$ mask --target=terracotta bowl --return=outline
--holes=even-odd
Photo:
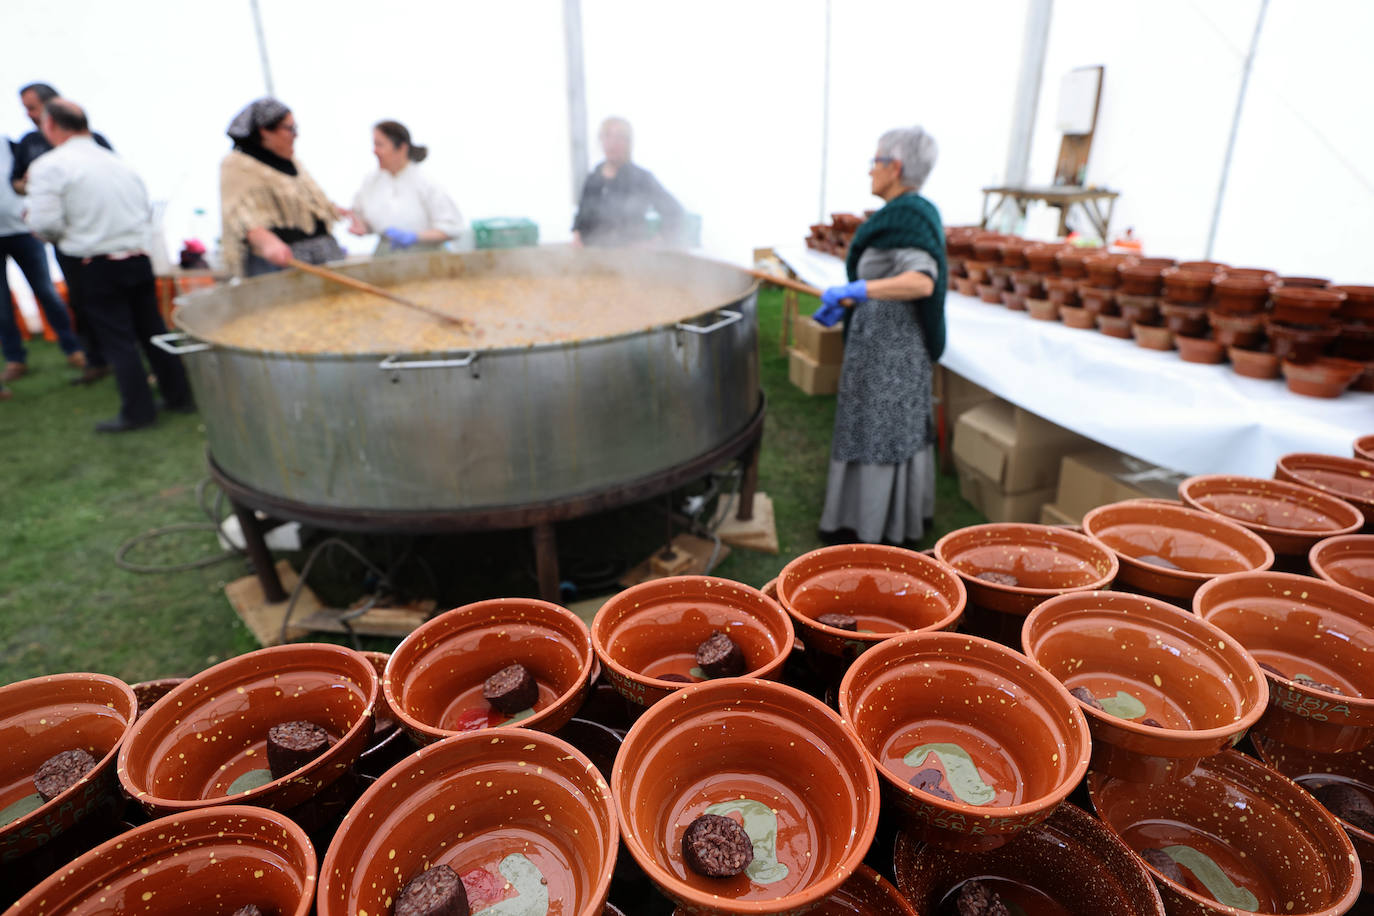
[[[1137,344],[1143,348],[1161,351],[1169,351],[1173,349],[1174,333],[1167,328],[1136,323],[1132,325],[1132,332]]]
[[[1279,359],[1300,363],[1315,361],[1339,337],[1340,331],[1339,326],[1296,326],[1266,318],[1265,333],[1269,340],[1271,350]]]
[[[393,768],[364,793],[345,818],[323,859],[317,902],[318,916],[391,913],[391,901],[410,880],[432,865],[446,864],[462,877],[473,910],[480,912],[490,903],[528,896],[559,902],[568,916],[600,916],[607,897],[619,840],[619,828],[608,785],[591,761],[564,740],[525,728],[497,728],[456,736],[425,747]],[[548,905],[519,909],[510,903],[501,912],[544,913]]]
[[[826,546],[805,554],[789,562],[778,576],[779,601],[794,621],[805,647],[831,655],[850,657],[898,634],[915,631],[952,629],[959,620],[967,602],[967,591],[959,576],[941,562],[903,548],[864,544]],[[859,632],[838,629],[818,622],[817,616],[836,611],[857,618]]]
[[[1202,270],[1186,270],[1176,267],[1166,269],[1162,275],[1165,297],[1169,302],[1177,304],[1196,304],[1206,302],[1210,296],[1213,284],[1218,275],[1214,271]]]
[[[1344,320],[1374,322],[1374,286],[1343,285],[1330,287],[1333,290],[1345,293],[1346,298],[1338,311],[1339,316]]]
[[[1101,312],[1097,316],[1097,327],[1104,335],[1120,339],[1132,339],[1132,321],[1120,315],[1109,315]]]
[[[1090,249],[1081,249],[1069,247],[1060,251],[1056,258],[1061,276],[1066,278],[1079,279],[1086,277],[1086,269],[1084,265],[1085,259],[1096,253]]]
[[[183,683],[186,679],[182,677],[172,677],[141,682],[130,685],[135,695],[137,702],[137,714],[140,718],[159,700],[173,689]]]
[[[373,716],[373,732],[357,762],[358,770],[373,779],[415,749],[394,711],[386,699],[384,691],[379,690]],[[363,650],[362,655],[368,660],[381,683],[390,657],[388,653]]]
[[[1024,297],[1037,297],[1044,293],[1044,276],[1041,272],[1034,270],[1017,270],[1012,273],[1013,290]]]
[[[1354,457],[1374,464],[1374,434],[1362,436],[1352,443],[1352,452]]]
[[[1337,822],[1304,791],[1269,768],[1237,752],[1229,751],[1202,761],[1191,775],[1166,786],[1143,784],[1092,773],[1087,780],[1090,797],[1099,817],[1135,851],[1158,850],[1181,864],[1182,884],[1170,879],[1150,865],[1170,916],[1235,916],[1247,912],[1333,916],[1347,912],[1361,889],[1358,864],[1351,842]]]
[[[922,916],[902,894],[877,872],[862,863],[849,879],[835,891],[814,907],[804,911],[810,916]],[[674,909],[673,916],[687,916],[689,910],[679,907]]]
[[[1206,305],[1186,305],[1163,302],[1160,307],[1166,326],[1177,335],[1196,337],[1204,336],[1209,329]]]
[[[1327,399],[1339,397],[1365,370],[1361,363],[1330,357],[1319,357],[1310,363],[1296,363],[1285,360],[1281,365],[1288,389],[1296,394]]]
[[[1083,778],[1090,755],[1090,733],[1077,702],[1052,676],[1017,652],[989,640],[955,633],[918,633],[894,638],[859,657],[846,673],[839,690],[840,711],[879,770],[886,801],[899,813],[905,828],[921,839],[962,848],[988,848],[1047,818]],[[939,794],[912,784],[922,779]]]
[[[1261,761],[1312,793],[1332,784],[1344,785],[1374,801],[1374,755],[1367,751],[1338,754],[1324,754],[1292,747],[1257,737],[1252,741]],[[1333,815],[1342,826],[1351,840],[1363,869],[1374,868],[1374,833],[1350,823],[1333,811]],[[1374,887],[1365,887],[1365,894],[1374,893]]]
[[[1104,314],[1113,315],[1119,313],[1116,305],[1114,288],[1102,288],[1094,286],[1087,282],[1081,282],[1078,289],[1078,296],[1082,307],[1095,315]]]
[[[977,288],[979,297],[982,302],[989,304],[1001,304],[1001,292],[996,285],[990,284],[978,284]]]
[[[1031,244],[1025,251],[1029,268],[1046,276],[1055,274],[1058,269],[1058,254],[1063,249],[1063,245],[1046,243]]]
[[[1139,262],[1134,264],[1123,263],[1118,266],[1120,281],[1120,289],[1127,294],[1143,296],[1159,296],[1162,291],[1162,271],[1172,264],[1150,264]]]
[[[1233,346],[1228,348],[1228,357],[1234,371],[1241,376],[1258,379],[1274,379],[1279,377],[1280,358],[1269,352],[1260,350],[1248,350]]]
[[[1255,347],[1263,339],[1264,325],[1262,315],[1242,315],[1226,314],[1214,309],[1209,312],[1209,323],[1212,329],[1212,338],[1226,347]]]
[[[1224,273],[1229,270],[1229,266],[1221,262],[1209,261],[1186,261],[1176,265],[1180,270],[1185,271],[1198,272],[1198,271],[1214,273],[1220,272]]]
[[[64,913],[109,914],[136,912],[145,916],[177,916],[188,913],[229,914],[250,903],[278,916],[304,916],[311,913],[317,875],[315,852],[304,831],[285,815],[257,807],[231,805],[180,813],[147,823],[108,841],[84,855],[25,895],[9,912],[10,916],[41,916]]]
[[[976,297],[978,295],[977,288],[978,284],[975,280],[967,278],[953,277],[952,281],[955,291],[963,295]]]
[[[778,604],[755,589],[731,580],[702,576],[682,576],[649,581],[620,592],[605,603],[594,619],[592,641],[611,683],[630,701],[641,706],[650,706],[689,684],[662,677],[671,674],[702,681],[707,677],[695,667],[695,649],[715,631],[724,632],[739,645],[745,656],[748,678],[778,678],[795,639],[793,620]]]
[[[1150,325],[1157,324],[1160,320],[1160,307],[1161,301],[1157,296],[1139,295],[1134,295],[1122,292],[1117,292],[1116,301],[1122,316],[1133,322]]]
[[[1121,284],[1121,276],[1118,270],[1123,266],[1133,266],[1138,263],[1136,258],[1118,254],[1107,253],[1095,255],[1084,260],[1084,265],[1089,283],[1096,287],[1114,289]]]
[[[1096,315],[1085,308],[1065,304],[1060,306],[1060,316],[1064,324],[1068,327],[1076,329],[1092,329],[1096,327]]]
[[[1291,287],[1280,285],[1271,288],[1273,320],[1298,324],[1321,324],[1330,321],[1346,297],[1343,293],[1322,288],[1304,287]]]
[[[1186,362],[1205,364],[1218,364],[1224,361],[1227,348],[1217,341],[1207,337],[1194,337],[1179,335],[1174,339],[1181,359]]]
[[[1218,312],[1226,314],[1244,314],[1262,312],[1269,299],[1271,282],[1267,277],[1235,276],[1227,276],[1216,279],[1214,285],[1213,307]]]
[[[1272,572],[1226,576],[1205,585],[1194,597],[1195,612],[1232,635],[1264,668],[1270,684],[1270,709],[1254,728],[1256,734],[1290,745],[1330,753],[1359,750],[1374,742],[1374,599],[1359,592],[1315,578]],[[1339,694],[1312,685],[1336,686]]]
[[[1092,769],[1142,781],[1162,781],[1180,778],[1190,772],[1199,759],[1232,747],[1265,712],[1269,700],[1264,674],[1252,658],[1227,633],[1174,606],[1149,597],[1115,592],[1086,592],[1051,598],[1030,614],[1021,633],[1025,654],[1069,688],[1088,690],[1105,710],[1078,699],[1093,734]]]
[[[1048,299],[1026,298],[1026,306],[1031,318],[1044,321],[1058,321],[1060,305]]]
[[[1332,349],[1333,356],[1365,363],[1374,360],[1374,325],[1355,323],[1345,323],[1340,325],[1339,335]]]
[[[1001,264],[1001,247],[1008,237],[996,234],[988,234],[974,239],[974,251],[978,260],[992,264]]]
[[[588,694],[593,661],[592,640],[585,624],[570,610],[535,599],[512,598],[477,602],[440,614],[410,633],[392,654],[383,683],[383,695],[415,742],[425,744],[467,731],[508,724],[554,732],[576,713]],[[526,665],[536,680],[539,694],[530,716],[508,717],[493,710],[482,697],[483,683],[493,674],[516,663]]]
[[[1017,238],[1005,241],[1001,246],[1000,251],[1002,265],[1009,268],[1024,269],[1028,264],[1024,250],[1033,243]]]
[[[338,645],[302,643],[265,648],[227,660],[192,677],[168,694],[135,723],[118,755],[118,776],[123,789],[151,815],[173,814],[206,807],[248,803],[284,811],[305,802],[344,775],[371,739],[379,683],[371,664],[357,652]],[[274,725],[300,720],[313,722],[328,731],[334,742],[322,755],[287,776],[272,780],[266,762],[267,734]]]
[[[1278,276],[1276,272],[1267,268],[1248,268],[1227,267],[1225,271],[1226,277],[1238,277],[1261,278],[1270,286],[1278,282]]]
[[[68,673],[24,680],[0,687],[0,745],[6,749],[0,760],[0,845],[0,863],[8,862],[49,842],[115,797],[114,772],[117,752],[123,745],[137,714],[137,701],[131,687],[116,678],[94,673]],[[32,779],[41,765],[51,757],[72,749],[85,749],[97,762],[96,767],[79,782],[45,803],[37,793]]]
[[[955,914],[954,902],[963,886],[975,880],[985,883],[1006,901],[1016,903],[1024,913],[1060,916],[1164,916],[1165,911],[1158,891],[1140,859],[1103,824],[1074,805],[1065,803],[1048,819],[1021,832],[1007,844],[984,852],[952,851],[935,844],[924,844],[903,833],[897,836],[894,865],[898,886],[920,914]]]
[[[1298,288],[1323,290],[1330,286],[1331,282],[1328,278],[1306,277],[1293,276],[1295,277],[1281,277],[1278,281],[1279,288]]]
[[[1069,277],[1049,277],[1045,281],[1047,297],[1050,301],[1060,305],[1078,306],[1077,288],[1080,281]]]
[[[971,260],[965,259],[965,271],[968,280],[975,284],[981,284],[986,281],[988,269],[993,266],[991,262],[984,260]]]
[[[1152,595],[1187,600],[1206,581],[1230,573],[1268,569],[1274,562],[1274,552],[1264,540],[1242,527],[1213,514],[1177,506],[1129,500],[1092,509],[1083,517],[1084,532],[1115,553],[1120,563],[1119,582]],[[1171,567],[1141,557],[1167,561]]]
[[[1060,527],[1017,523],[994,523],[963,528],[946,534],[935,545],[936,557],[957,572],[967,588],[970,603],[995,611],[1024,616],[1046,599],[1066,592],[1096,590],[1108,587],[1118,573],[1118,563],[1113,553],[1084,535]],[[1016,585],[980,578],[983,573],[998,573],[1015,577]]]
[[[688,913],[727,914],[798,913],[830,896],[856,872],[876,832],[879,807],[878,779],[861,746],[834,711],[799,690],[767,681],[737,678],[692,685],[646,711],[629,732],[615,764],[612,785],[628,850],[654,883]],[[741,818],[754,843],[754,861],[744,873],[728,879],[705,878],[686,868],[681,850],[681,834],[689,823],[706,812]]]
[[[1025,296],[1015,292],[1009,291],[1003,291],[1000,296],[1002,302],[1009,310],[1016,311],[1026,311]]]
[[[1179,487],[1179,493],[1185,503],[1192,508],[1217,514],[1255,533],[1267,542],[1276,554],[1304,555],[1321,539],[1358,532],[1364,524],[1364,516],[1350,503],[1309,487],[1271,479],[1217,475],[1205,475],[1188,478]]]
[[[1310,453],[1290,453],[1280,458],[1276,464],[1274,478],[1315,488],[1336,496],[1352,504],[1364,514],[1367,524],[1374,520],[1374,463],[1358,459]]]
[[[1317,542],[1311,549],[1308,555],[1310,567],[1316,575],[1327,581],[1353,589],[1374,598],[1374,535],[1353,534],[1337,537],[1333,537]]]

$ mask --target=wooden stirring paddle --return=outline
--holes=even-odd
[[[292,258],[287,262],[290,266],[305,272],[310,273],[340,285],[384,298],[403,306],[423,312],[449,323],[455,324],[471,330],[471,323],[464,319],[452,315],[439,309],[413,301],[382,288],[331,270]]]

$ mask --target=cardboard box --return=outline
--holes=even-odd
[[[794,347],[818,363],[825,366],[838,365],[843,362],[844,346],[843,330],[840,324],[827,328],[806,315],[797,315],[793,322]]]
[[[1040,523],[1048,525],[1079,525],[1081,518],[1073,518],[1054,503],[1047,503],[1041,507],[1040,518]]]
[[[952,450],[955,458],[994,481],[1003,493],[1012,494],[1055,487],[1064,454],[1083,450],[1090,441],[1005,401],[993,400],[979,405],[965,412],[955,425]]]
[[[1078,520],[1096,506],[1142,497],[1178,499],[1177,488],[1186,475],[1159,467],[1105,447],[1065,455],[1062,461],[1055,501],[1056,506],[1066,514]]]
[[[960,416],[970,409],[988,401],[995,400],[996,396],[986,389],[943,367],[939,367],[934,374],[934,395],[944,408],[947,428],[952,430]]]
[[[790,349],[789,354],[789,381],[809,395],[834,395],[837,391],[841,365],[822,365],[797,349]]]
[[[978,508],[990,522],[1036,522],[1039,518],[1041,507],[1054,497],[1054,488],[1048,487],[1011,494],[1004,493],[997,482],[956,458],[956,466],[961,496]]]

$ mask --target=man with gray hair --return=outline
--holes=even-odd
[[[36,234],[55,243],[62,253],[79,262],[78,272],[89,296],[89,318],[95,327],[114,370],[121,399],[120,415],[96,425],[97,432],[123,432],[151,426],[158,413],[140,354],[140,347],[150,364],[163,398],[162,409],[189,413],[195,409],[185,373],[178,358],[155,347],[150,338],[167,331],[158,309],[152,264],[144,248],[152,211],[143,182],[129,166],[93,140],[84,111],[73,103],[56,97],[45,104],[40,128],[54,149],[34,162],[28,175],[28,224]]]

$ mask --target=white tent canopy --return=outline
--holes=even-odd
[[[713,254],[744,262],[754,246],[798,239],[828,212],[871,208],[866,169],[878,135],[891,126],[921,122],[938,138],[941,157],[925,190],[953,225],[977,220],[983,185],[1004,181],[1017,103],[1027,12],[1046,0],[941,3],[888,0],[658,3],[580,0],[588,134],[596,161],[595,125],[608,114],[624,115],[636,125],[635,157],[703,220],[703,246]],[[544,241],[567,239],[573,209],[563,0],[497,4],[418,2],[384,5],[343,0],[258,0],[275,92],[295,110],[301,129],[297,155],[336,201],[346,205],[372,167],[370,124],[382,118],[401,119],[432,152],[426,167],[448,188],[467,217],[526,216],[538,221]],[[1132,227],[1151,252],[1195,259],[1206,249],[1242,74],[1264,0],[1137,0],[1105,6],[1085,0],[1053,1],[1029,152],[1028,182],[1049,184],[1059,143],[1053,116],[1060,77],[1077,66],[1105,65],[1101,110],[1087,181],[1121,191],[1113,229]],[[7,82],[47,81],[87,108],[94,126],[142,173],[154,198],[167,201],[167,240],[218,235],[218,163],[229,145],[223,130],[236,110],[266,91],[250,0],[228,0],[208,6],[153,0],[116,4],[94,0],[7,0],[5,9]],[[1265,10],[1211,253],[1220,261],[1374,283],[1365,247],[1374,230],[1374,127],[1365,98],[1374,67],[1365,47],[1374,29],[1374,5],[1358,0],[1270,0]],[[0,112],[0,130],[15,138],[30,128],[15,97]]]

